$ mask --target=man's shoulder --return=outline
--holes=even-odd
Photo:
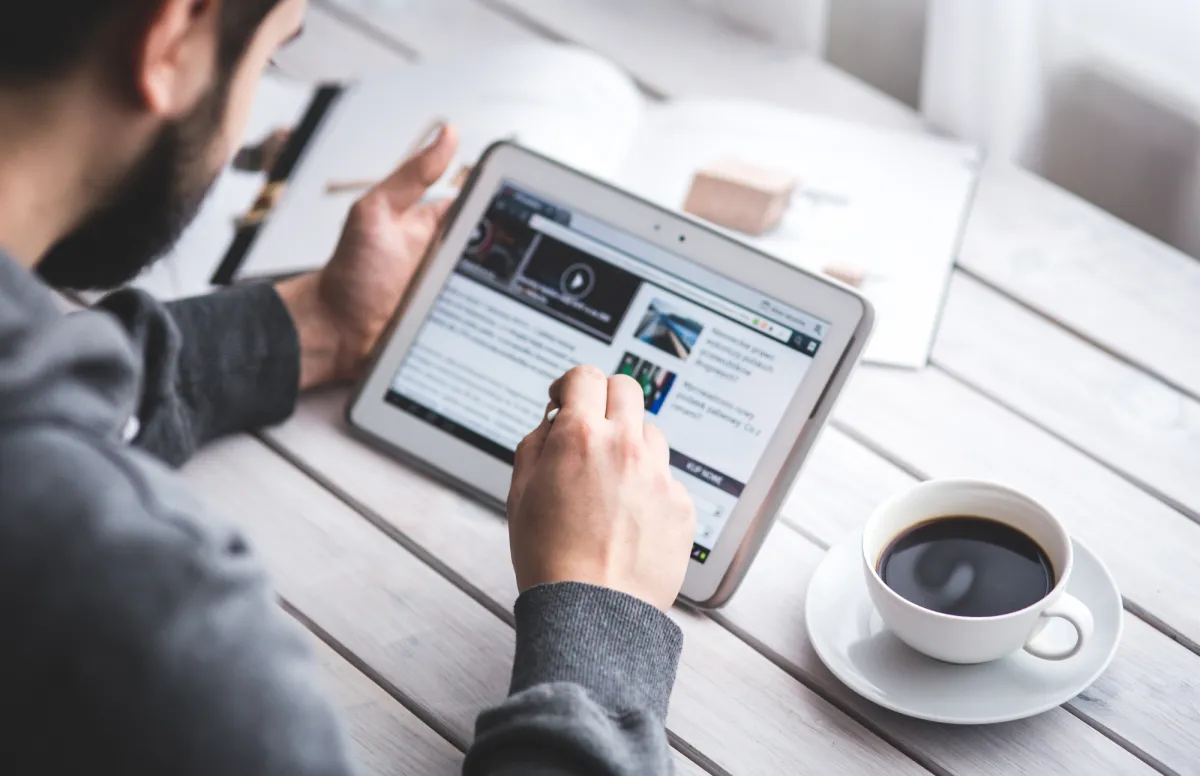
[[[350,773],[333,710],[324,699],[301,628],[278,609],[262,568],[236,533],[213,522],[176,474],[139,451],[68,425],[0,425],[0,623],[0,680],[6,703],[23,711],[22,719],[0,731],[0,750],[18,752],[47,764],[46,772],[82,772],[84,759],[120,773]]]
[[[33,422],[0,424],[0,531],[14,535],[64,532],[89,540],[103,539],[106,532],[154,534],[163,541],[193,544],[225,533],[226,526],[205,516],[205,510],[176,473],[145,453],[83,427],[64,422]]]
[[[244,558],[245,546],[233,529],[207,512],[176,474],[143,453],[84,429],[54,422],[0,425],[0,574],[7,589],[23,591],[16,600],[0,591],[0,607],[19,619],[37,609],[36,603],[77,608],[75,616],[84,620],[91,609],[119,618],[122,611],[141,618],[138,603],[155,596],[162,604],[188,597],[191,586],[214,577],[240,576],[245,583],[261,584],[259,568]]]

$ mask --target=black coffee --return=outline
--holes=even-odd
[[[924,608],[947,614],[971,617],[997,616],[1021,610],[1045,597],[1054,588],[1055,580],[1051,561],[1036,541],[1015,528],[993,520],[971,516],[948,516],[930,520],[913,527],[893,540],[880,556],[878,571],[885,584],[904,598]]]

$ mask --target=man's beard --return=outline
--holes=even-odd
[[[101,205],[46,253],[36,268],[41,277],[53,287],[82,290],[111,288],[129,282],[168,251],[194,218],[218,173],[206,169],[205,162],[223,117],[226,89],[218,85],[186,116],[165,126],[141,159]]]

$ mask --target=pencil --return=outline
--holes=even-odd
[[[431,144],[447,123],[444,118],[438,118],[429,122],[408,149],[405,158],[411,158]],[[378,180],[357,179],[339,180],[328,181],[325,187],[326,195],[332,195],[364,191],[371,188],[377,184]]]

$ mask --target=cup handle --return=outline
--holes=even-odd
[[[1055,618],[1064,619],[1075,628],[1077,637],[1073,645],[1066,648],[1053,648],[1045,644],[1044,629],[1040,627],[1026,643],[1024,649],[1036,657],[1048,660],[1056,661],[1068,659],[1078,654],[1094,631],[1094,622],[1092,614],[1086,606],[1076,598],[1065,593],[1058,601],[1046,609],[1040,616],[1043,621]]]

